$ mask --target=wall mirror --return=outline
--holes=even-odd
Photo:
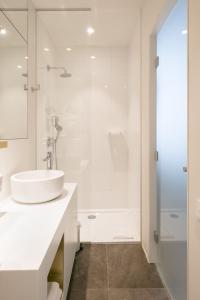
[[[28,14],[26,9],[21,10],[17,9],[1,9],[0,12],[0,139],[6,140],[15,139],[23,139],[28,137],[28,62],[28,54],[27,31],[28,24],[27,20]]]

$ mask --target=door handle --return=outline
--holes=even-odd
[[[188,170],[186,166],[183,167],[183,172],[186,173],[188,172]]]

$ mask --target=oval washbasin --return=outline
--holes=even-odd
[[[12,197],[17,201],[23,203],[41,203],[49,201],[54,199],[61,195],[63,191],[64,181],[64,172],[57,170],[35,170],[31,171],[28,171],[15,174],[11,176],[11,189]]]

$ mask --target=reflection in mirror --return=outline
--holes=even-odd
[[[27,79],[28,81],[27,64],[28,59],[27,52],[27,11],[0,11],[0,66],[1,64],[0,73],[0,139],[12,139],[27,138],[27,86],[28,88]]]

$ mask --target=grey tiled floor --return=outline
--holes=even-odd
[[[82,252],[80,252],[76,258],[72,275],[69,292],[67,300],[168,300],[167,295],[154,265],[147,263],[142,247],[138,244],[111,244],[105,245],[85,244]]]

